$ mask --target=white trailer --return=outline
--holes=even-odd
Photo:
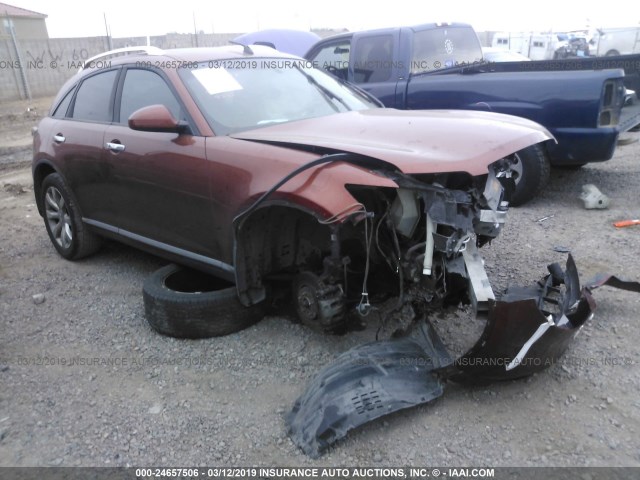
[[[495,48],[513,51],[524,55],[532,60],[547,60],[556,58],[556,52],[567,45],[567,35],[558,33],[511,32],[497,32],[493,38],[491,47]]]

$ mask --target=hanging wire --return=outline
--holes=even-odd
[[[332,216],[325,220],[317,220],[321,224],[326,225],[338,222],[349,216],[360,213],[367,214],[365,206],[361,203],[355,203],[350,205]],[[357,208],[356,210],[350,211],[355,208]]]
[[[380,226],[388,215],[391,210],[387,209],[384,215],[380,219],[376,225],[375,232],[375,239],[376,247],[379,253],[388,265],[392,271],[397,271],[399,265],[399,261],[395,266],[389,258],[384,252],[380,246],[379,237]]]
[[[364,223],[365,235],[366,260],[365,265],[365,270],[362,289],[362,294],[360,302],[357,307],[358,313],[363,317],[369,315],[371,308],[367,288],[367,284],[370,267],[370,255],[371,243],[373,236],[373,221],[370,214],[367,212]],[[369,221],[372,221],[371,232],[369,232]]]

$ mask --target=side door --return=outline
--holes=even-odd
[[[56,110],[54,117],[59,119],[53,127],[51,139],[54,153],[61,172],[74,193],[79,204],[83,217],[104,222],[110,221],[111,200],[106,191],[109,174],[103,162],[104,149],[103,144],[105,130],[111,122],[113,113],[113,103],[119,68],[95,73],[83,79],[79,85],[68,93]]]
[[[114,122],[105,132],[104,146],[109,167],[113,173],[109,190],[114,202],[114,211],[117,215],[117,227],[125,234],[147,243],[161,242],[160,248],[174,247],[205,256],[217,257],[214,238],[214,230],[209,183],[210,166],[205,153],[205,138],[198,135],[194,125],[166,75],[163,71],[129,67],[124,70],[119,83],[115,109]],[[190,125],[192,133],[186,134],[134,131],[128,127],[128,117],[142,107],[159,104],[165,106],[176,119],[185,121]]]

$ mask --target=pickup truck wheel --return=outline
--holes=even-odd
[[[199,339],[227,335],[244,329],[258,322],[264,315],[264,303],[246,307],[238,301],[236,288],[233,284],[213,276],[172,264],[159,269],[145,280],[143,288],[143,295],[146,319],[152,328],[162,334],[178,338]]]
[[[556,168],[560,168],[564,170],[570,170],[568,171],[578,170],[585,166],[587,164],[585,163],[576,163],[578,164],[558,165],[553,167]]]
[[[92,254],[99,249],[101,242],[100,238],[88,230],[82,222],[82,217],[74,197],[63,178],[57,172],[49,175],[43,180],[39,200],[43,206],[44,212],[44,220],[47,232],[53,245],[61,256],[69,260],[76,260]]]
[[[550,163],[544,150],[538,145],[533,145],[515,153],[512,157],[513,163],[512,168],[515,178],[515,190],[510,201],[511,206],[518,206],[524,204],[536,196],[542,190],[549,180],[550,170]]]

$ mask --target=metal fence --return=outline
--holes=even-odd
[[[93,56],[110,49],[131,46],[151,45],[161,48],[207,47],[225,45],[239,34],[168,34],[163,36],[119,38],[112,38],[104,36],[96,37],[19,40],[13,35],[0,38],[0,101],[7,101],[33,98],[54,95],[65,82],[82,67],[84,61]]]

